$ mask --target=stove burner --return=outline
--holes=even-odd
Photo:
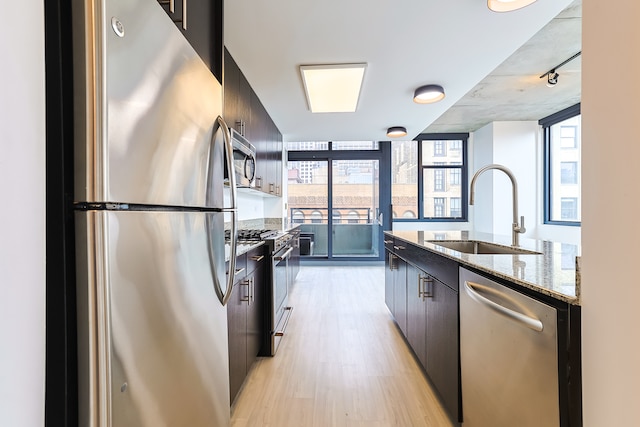
[[[238,232],[238,241],[242,241],[257,242],[277,237],[281,233],[277,230],[257,229],[239,229]],[[228,242],[230,240],[231,230],[225,230],[225,238]]]

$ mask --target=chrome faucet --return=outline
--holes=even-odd
[[[491,169],[495,169],[500,170],[506,174],[510,179],[512,183],[513,214],[512,233],[512,246],[519,247],[519,234],[527,232],[524,223],[524,216],[520,216],[520,223],[518,223],[518,204],[517,185],[516,178],[510,170],[504,166],[497,164],[490,164],[479,169],[474,175],[471,181],[470,188],[470,199],[469,204],[474,206],[475,188],[475,180],[484,172]]]

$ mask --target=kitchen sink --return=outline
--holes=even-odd
[[[440,240],[429,240],[427,242],[463,253],[470,254],[489,254],[496,255],[501,254],[516,255],[520,254],[525,255],[540,255],[542,253],[521,248],[502,245],[489,242],[472,240],[464,241]]]

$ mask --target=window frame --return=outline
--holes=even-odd
[[[552,180],[551,173],[552,169],[551,142],[551,130],[552,126],[581,114],[581,104],[579,103],[539,120],[539,124],[543,127],[543,156],[544,170],[543,187],[544,191],[543,198],[543,210],[544,224],[552,225],[581,227],[581,221],[559,220],[552,219]],[[561,146],[561,149],[574,149],[576,148],[566,147]],[[565,184],[568,185],[577,185],[575,184]],[[577,172],[579,173],[579,166]]]
[[[316,141],[315,143],[325,148],[311,150],[286,148],[287,162],[327,162],[327,193],[328,201],[326,211],[330,212],[334,209],[333,196],[333,160],[351,160],[355,161],[368,160],[378,161],[380,170],[391,162],[391,141],[371,141],[378,148],[353,150],[341,149],[334,150],[336,141]],[[336,256],[333,252],[333,237],[328,237],[327,255],[306,257],[304,261],[315,262],[332,262],[336,260],[340,262],[354,261],[363,262],[384,260],[384,246],[383,231],[391,228],[392,221],[391,186],[390,180],[391,174],[379,173],[379,188],[378,195],[379,211],[375,215],[382,213],[378,218],[382,221],[377,231],[378,251],[379,257],[345,256]],[[334,216],[327,214],[327,218],[323,217],[321,223],[327,225],[328,235],[331,236],[331,231],[334,224]],[[344,221],[348,217],[342,216],[340,221]],[[314,223],[310,214],[307,219]]]
[[[398,216],[393,218],[393,222],[468,222],[468,145],[469,133],[424,133],[417,136],[412,140],[417,144],[417,212],[415,218],[407,218],[403,216]],[[461,217],[456,217],[447,216],[445,217],[425,217],[424,182],[424,174],[427,169],[436,169],[459,170],[459,184],[453,184],[460,187],[460,207]],[[427,165],[423,164],[423,141],[460,141],[461,161],[459,164],[448,164],[444,165],[439,162]],[[443,171],[445,187],[448,173]],[[443,151],[447,151],[446,144]],[[391,185],[391,193],[393,190],[393,185]],[[393,192],[391,196],[393,199]]]

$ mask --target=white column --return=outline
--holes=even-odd
[[[583,0],[582,109],[583,149],[582,234],[583,256],[582,295],[582,315],[583,407],[585,427],[640,425],[639,389],[640,373],[640,284],[637,270],[640,236],[636,215],[640,210],[638,186],[640,182],[638,123],[640,115],[640,52],[637,47],[640,42],[640,27],[637,23],[640,12],[640,3],[635,0],[620,0],[613,3]]]
[[[45,298],[45,106],[44,71],[44,13],[42,0],[21,0],[3,3],[3,23],[0,27],[0,54],[3,59],[0,69],[0,130],[0,196],[2,200],[0,211],[0,425],[16,427],[40,426],[44,424]]]

